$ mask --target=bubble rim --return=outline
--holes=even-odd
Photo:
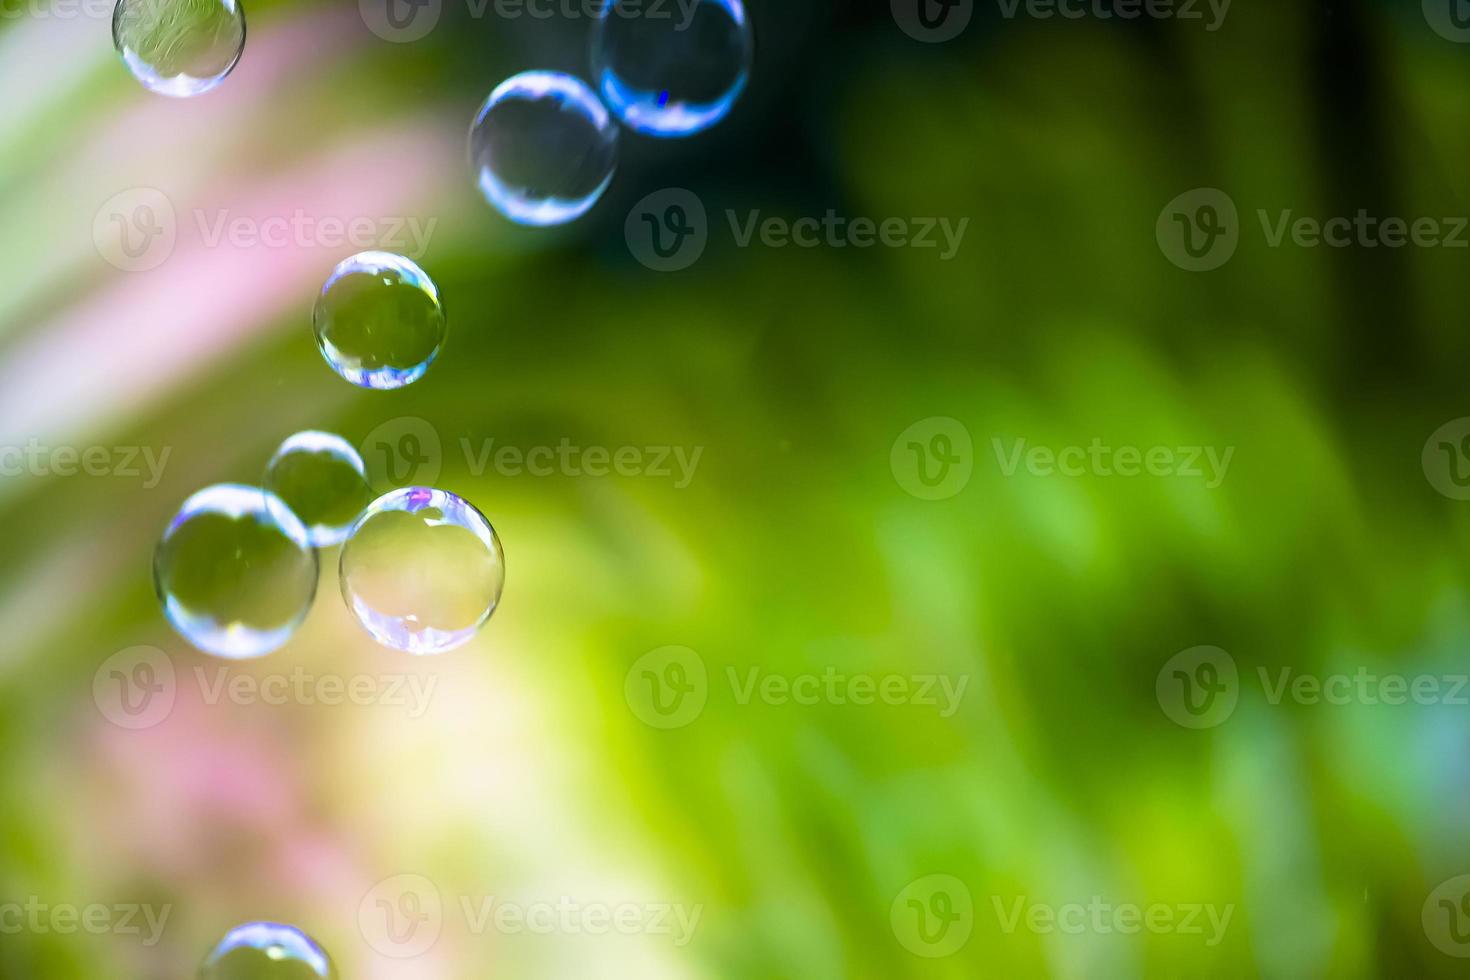
[[[271,474],[282,458],[297,452],[316,454],[327,453],[350,464],[362,479],[368,494],[373,492],[367,475],[365,462],[357,448],[340,435],[320,430],[302,430],[288,437],[280,445],[267,463],[263,479],[267,505],[274,515],[278,508],[304,525],[309,543],[316,548],[332,547],[344,541],[356,517],[339,525],[318,523],[307,524],[284,497],[272,489]]]
[[[148,91],[171,98],[185,99],[202,95],[218,87],[235,69],[243,56],[249,32],[244,6],[236,0],[215,0],[232,15],[238,17],[240,28],[239,43],[229,64],[214,76],[193,76],[186,73],[165,77],[160,75],[130,47],[123,42],[121,33],[124,8],[139,0],[117,0],[113,12],[111,29],[115,49],[132,76]]]
[[[571,222],[590,211],[603,196],[617,174],[619,166],[619,132],[607,108],[585,81],[569,73],[549,70],[529,70],[511,76],[495,87],[479,109],[470,126],[468,136],[469,165],[482,196],[511,222],[528,227],[551,227]],[[533,101],[544,98],[557,98],[564,108],[569,105],[582,112],[600,135],[607,135],[614,161],[603,181],[585,196],[576,199],[559,197],[532,198],[498,179],[488,166],[479,166],[475,158],[475,137],[494,108],[511,98]]]
[[[500,606],[503,596],[506,562],[505,550],[493,525],[485,515],[467,499],[451,492],[423,486],[411,486],[391,490],[381,495],[369,505],[352,525],[338,557],[338,581],[342,596],[357,621],[379,645],[415,656],[432,656],[450,652],[472,640]],[[470,531],[494,554],[501,569],[500,579],[488,605],[472,625],[450,631],[428,628],[412,632],[403,627],[401,618],[383,613],[367,605],[348,591],[346,567],[354,537],[371,518],[390,510],[414,513],[430,508],[446,511],[461,511],[471,518],[470,523],[446,522]]]
[[[204,962],[201,969],[206,970],[234,951],[245,948],[263,950],[270,946],[286,946],[298,962],[303,962],[319,977],[329,980],[337,976],[333,962],[321,945],[298,927],[273,922],[257,921],[235,927],[219,941]]]
[[[595,21],[590,44],[592,73],[602,99],[622,124],[642,135],[664,139],[673,139],[693,136],[715,125],[728,115],[747,87],[755,50],[754,30],[741,0],[700,0],[701,4],[712,4],[729,15],[742,40],[742,70],[729,87],[717,98],[703,102],[676,101],[662,106],[649,104],[656,101],[658,92],[636,88],[620,79],[601,54],[602,43],[614,9],[624,0],[610,0]]]
[[[170,626],[191,645],[205,653],[229,660],[258,659],[279,650],[294,634],[306,617],[315,601],[320,575],[320,560],[316,549],[311,546],[305,527],[283,502],[277,502],[286,519],[279,521],[267,498],[273,495],[263,488],[234,483],[222,483],[205,487],[186,498],[166,527],[154,551],[152,567],[153,586]],[[236,622],[221,625],[211,616],[191,612],[165,589],[160,563],[164,546],[183,525],[206,510],[238,520],[248,516],[260,518],[279,531],[310,558],[312,571],[310,590],[299,614],[286,624],[271,630],[244,629]],[[254,638],[250,644],[242,643],[242,637]]]
[[[424,269],[411,259],[396,253],[379,250],[366,250],[343,259],[335,266],[322,287],[314,304],[312,317],[313,331],[319,351],[333,371],[348,382],[365,389],[385,391],[403,388],[421,379],[442,353],[448,337],[448,316],[437,286]],[[345,276],[353,274],[380,275],[387,271],[395,272],[404,283],[420,290],[432,300],[441,324],[441,334],[434,348],[422,362],[405,369],[386,367],[372,369],[349,366],[342,361],[351,359],[332,343],[324,333],[325,305],[332,287]]]

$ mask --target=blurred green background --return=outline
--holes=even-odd
[[[436,29],[409,44],[377,37],[353,3],[250,3],[246,57],[217,92],[183,103],[145,94],[113,54],[105,9],[8,5],[0,35],[0,260],[0,447],[39,446],[0,478],[0,977],[187,978],[227,929],[254,918],[291,922],[321,940],[347,978],[816,978],[1462,976],[1470,851],[1470,712],[1465,699],[1469,514],[1434,465],[1436,430],[1467,412],[1464,248],[1272,246],[1257,214],[1452,219],[1470,213],[1470,47],[1433,28],[1443,3],[1237,1],[1217,28],[1178,17],[1047,19],[980,1],[960,36],[935,44],[908,35],[886,3],[751,2],[758,49],[749,90],[723,126],[685,142],[623,136],[619,176],[587,218],[555,232],[513,227],[477,197],[464,160],[467,123],[496,82],[528,67],[586,73],[586,17],[509,17],[446,0]],[[361,444],[380,481],[429,480],[476,503],[504,539],[509,573],[503,604],[476,642],[441,658],[415,660],[373,644],[340,602],[331,550],[313,613],[288,647],[261,661],[231,665],[195,652],[165,625],[148,578],[152,546],[182,500],[211,482],[255,482],[282,438],[312,427]],[[435,223],[419,258],[446,297],[450,343],[423,381],[396,393],[354,390],[314,350],[309,316],[317,288],[351,247],[297,235],[284,244],[210,242],[219,216],[251,226],[300,212],[311,220]],[[738,246],[726,216],[823,217],[970,219],[961,249]],[[1051,474],[1005,464],[1014,446],[1083,447],[1232,449],[1224,478]],[[624,230],[637,202],[670,186],[692,190],[708,212],[709,247],[688,269],[662,274],[639,264]],[[1216,187],[1239,208],[1237,251],[1213,271],[1179,269],[1155,231],[1171,200]],[[963,683],[957,706],[745,695],[749,678],[813,676]],[[1200,728],[1175,722],[1166,690],[1176,653],[1218,646],[1237,669],[1234,711]],[[107,235],[115,203],[164,198],[175,213],[176,239],[154,268],[118,269]],[[1438,679],[1434,704],[1273,697],[1279,677],[1359,675]],[[935,419],[970,438],[960,490],[931,501],[905,469],[909,427]],[[151,646],[173,671],[161,717],[120,725],[113,669]],[[532,472],[485,454],[563,446],[640,449],[638,473]],[[355,704],[250,696],[248,685],[281,675],[365,683],[379,694]],[[696,699],[686,717],[662,718],[640,694],[676,660]],[[1074,906],[1166,910],[1173,925],[1126,930],[1111,912],[1046,927]],[[106,449],[107,472],[54,474],[66,450]],[[105,906],[93,931],[25,910]],[[515,925],[515,911],[561,907],[550,931]],[[630,927],[595,933],[588,916],[626,908]],[[433,693],[418,711],[387,693],[412,683]],[[120,919],[127,906],[167,916],[159,931]],[[673,449],[698,462],[680,481]]]

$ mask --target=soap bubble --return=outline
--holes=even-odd
[[[353,256],[338,264],[322,289],[314,310],[314,328],[319,348],[330,366],[345,379],[361,387],[386,390],[403,387],[420,379],[441,351],[447,332],[447,323],[436,285],[416,263],[396,254],[370,250]]]
[[[272,923],[258,922],[240,926],[230,932],[212,951],[200,969],[200,980],[337,980],[338,974],[330,958],[315,941],[294,927]]]
[[[753,55],[753,33],[741,0],[696,0],[688,12],[658,17],[640,7],[641,0],[614,0],[605,6],[593,32],[592,57],[594,84],[613,113],[631,130],[657,137],[682,137],[701,131],[724,119],[746,87]]]
[[[338,435],[315,431],[304,431],[291,436],[281,445],[268,463],[265,478],[268,505],[284,504],[306,527],[309,543],[315,547],[330,547],[344,540],[351,525],[371,501],[372,493],[367,480],[365,464],[355,447]]]
[[[133,75],[149,90],[167,96],[183,98],[200,95],[218,86],[239,62],[247,33],[243,10],[235,0],[118,0],[113,12],[113,36],[116,49]]]
[[[301,522],[279,501],[269,502],[270,494],[260,488],[223,483],[200,491],[189,497],[167,527],[155,551],[153,566],[154,585],[170,624],[186,639],[203,652],[233,659],[260,657],[277,649],[287,641],[306,616],[315,595],[318,578],[318,560]]]
[[[344,598],[360,622],[379,643],[414,654],[444,653],[468,641],[491,616],[500,598],[506,572],[500,540],[486,518],[468,502],[449,492],[419,487],[391,491],[373,503],[352,528],[340,556],[340,582]]]
[[[570,222],[590,210],[612,181],[617,159],[617,127],[587,84],[572,76],[557,72],[535,71],[519,74],[500,84],[484,103],[470,130],[470,158],[479,188],[486,199],[510,219],[523,225],[548,226]]]

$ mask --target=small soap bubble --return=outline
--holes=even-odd
[[[479,189],[486,199],[512,221],[530,226],[550,226],[573,221],[592,208],[611,182],[616,167],[618,130],[604,107],[584,82],[562,72],[533,71],[516,75],[500,84],[484,103],[470,130],[470,160]]]
[[[305,525],[309,543],[317,548],[334,546],[344,540],[352,524],[372,500],[372,491],[367,479],[365,464],[357,449],[340,436],[318,431],[304,431],[291,436],[281,445],[268,463],[265,478],[268,507],[282,504]]]
[[[259,921],[237,927],[220,941],[202,965],[199,975],[200,980],[338,980],[338,974],[329,956],[315,941],[295,927]]]
[[[340,555],[340,582],[344,598],[358,620],[380,644],[417,655],[444,653],[470,640],[492,615],[500,599],[505,575],[504,555],[499,539],[487,519],[468,502],[449,492],[414,486],[390,492],[374,502],[354,525]]]
[[[346,380],[361,387],[384,390],[405,387],[421,378],[441,351],[447,334],[447,322],[436,285],[416,263],[397,254],[370,250],[341,261],[323,287],[314,310],[314,328],[318,346],[330,366]]]
[[[266,655],[284,645],[307,615],[315,594],[318,578],[318,560],[302,524],[287,507],[262,488],[223,483],[200,491],[189,497],[167,527],[155,551],[153,569],[155,589],[171,625],[194,646],[207,653],[233,660]]]
[[[167,96],[185,98],[200,95],[219,85],[239,62],[245,42],[246,30],[244,11],[235,0],[118,0],[113,12],[113,36],[116,49],[133,75],[149,90]]]
[[[754,49],[753,32],[741,0],[697,0],[657,15],[654,8],[638,0],[613,0],[605,6],[595,26],[592,43],[593,82],[609,108],[627,127],[646,135],[671,138],[691,135],[714,125],[727,115],[747,85]]]

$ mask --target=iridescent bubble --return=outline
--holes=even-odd
[[[677,4],[671,9],[634,0],[614,0],[604,7],[593,31],[592,58],[594,84],[613,113],[631,130],[657,137],[685,137],[714,125],[728,114],[747,84],[754,48],[753,34],[742,0],[694,0],[693,6]]]
[[[200,969],[200,980],[337,980],[338,974],[328,955],[315,941],[295,927],[265,922],[258,922],[240,926],[230,932],[213,950]]]
[[[361,387],[384,390],[405,387],[421,378],[441,351],[447,334],[447,323],[436,285],[416,263],[396,254],[370,250],[341,261],[325,284],[314,309],[314,328],[318,346],[330,366],[345,379]]]
[[[256,658],[276,650],[288,640],[305,617],[315,596],[319,563],[301,522],[280,501],[268,502],[271,495],[261,488],[223,483],[200,491],[189,497],[167,527],[155,551],[153,566],[154,585],[169,622],[185,639],[204,652],[232,659]]]
[[[309,542],[315,547],[330,547],[344,540],[351,525],[371,501],[372,493],[366,475],[366,467],[357,449],[340,436],[319,431],[304,431],[291,436],[281,445],[268,463],[265,478],[268,507],[283,506],[305,525]]]
[[[343,596],[356,617],[379,643],[414,654],[440,654],[469,641],[489,618],[499,602],[505,575],[504,555],[498,537],[485,517],[466,500],[445,491],[415,487],[392,491],[375,501],[354,525],[340,555],[340,579]]]
[[[113,13],[113,35],[115,46],[131,73],[150,91],[178,98],[197,96],[216,87],[232,71],[241,58],[247,32],[243,10],[235,0],[118,0]]]
[[[547,226],[570,222],[590,210],[612,181],[617,159],[617,127],[589,87],[576,77],[557,72],[536,71],[519,74],[500,84],[484,103],[470,130],[470,161],[479,187],[485,198],[511,220],[525,225]]]

